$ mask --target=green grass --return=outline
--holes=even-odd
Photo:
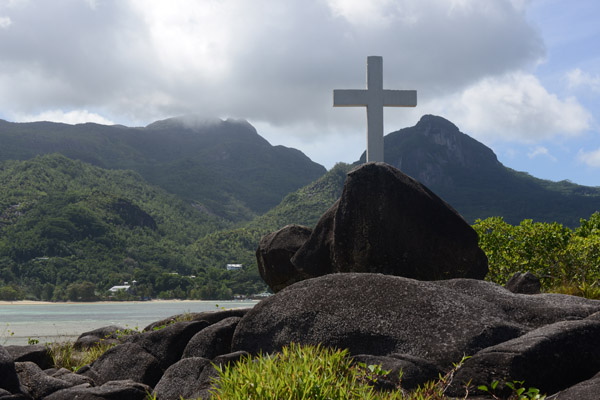
[[[69,341],[64,342],[55,342],[47,345],[48,351],[52,357],[55,368],[65,368],[75,372],[85,365],[92,363],[108,350],[116,345],[107,342],[101,341],[97,344],[85,350],[76,350],[73,342]]]
[[[438,380],[427,383],[415,391],[408,392],[399,387],[391,391],[377,391],[373,386],[377,380],[385,377],[389,372],[376,365],[355,364],[347,351],[327,348],[319,346],[302,346],[292,343],[288,347],[284,347],[281,353],[273,355],[262,355],[254,359],[247,357],[230,366],[219,368],[219,376],[213,384],[212,399],[217,400],[271,400],[287,399],[294,400],[309,399],[338,400],[362,399],[366,400],[389,399],[417,400],[422,399],[446,399],[444,392],[449,385],[456,369],[460,368],[460,364],[444,376],[440,376]]]

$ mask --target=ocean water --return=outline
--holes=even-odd
[[[151,323],[173,315],[191,312],[216,311],[222,309],[253,307],[258,301],[161,301],[157,302],[125,302],[103,303],[81,303],[25,304],[16,302],[11,304],[0,304],[0,345],[20,345],[27,344],[29,339],[35,339],[42,343],[58,341],[75,340],[81,333],[108,325],[119,325],[125,328],[141,330]]]

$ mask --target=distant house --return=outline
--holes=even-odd
[[[252,299],[259,300],[267,298],[271,296],[272,296],[272,294],[267,292],[263,292],[261,293],[255,294],[249,297]]]
[[[124,291],[129,292],[131,287],[130,285],[116,285],[118,286],[114,286],[109,289],[109,292],[114,293],[118,292],[119,291]]]
[[[241,264],[227,264],[226,267],[227,270],[230,271],[237,271],[242,269],[243,267],[243,265]]]

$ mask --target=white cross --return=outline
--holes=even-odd
[[[417,104],[417,94],[416,90],[383,90],[382,63],[382,57],[378,56],[369,56],[367,59],[367,90],[333,90],[333,106],[336,107],[344,106],[348,107],[359,106],[366,106],[367,110],[367,149],[366,158],[367,162],[384,162],[383,141],[383,106],[406,107],[415,107]]]

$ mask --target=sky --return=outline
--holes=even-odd
[[[418,105],[414,108],[385,108],[385,133],[415,125],[423,114],[439,115],[453,122],[459,129],[492,149],[504,165],[544,179],[569,180],[582,185],[600,186],[600,1],[594,0],[173,0],[0,0],[0,119],[16,122],[46,120],[73,124],[87,122],[143,126],[164,118],[193,114],[201,118],[246,119],[272,144],[298,148],[313,160],[330,169],[337,162],[354,162],[366,147],[366,112],[362,108],[332,108],[332,89],[365,89],[366,57],[372,55],[383,56],[384,89],[417,89]]]

